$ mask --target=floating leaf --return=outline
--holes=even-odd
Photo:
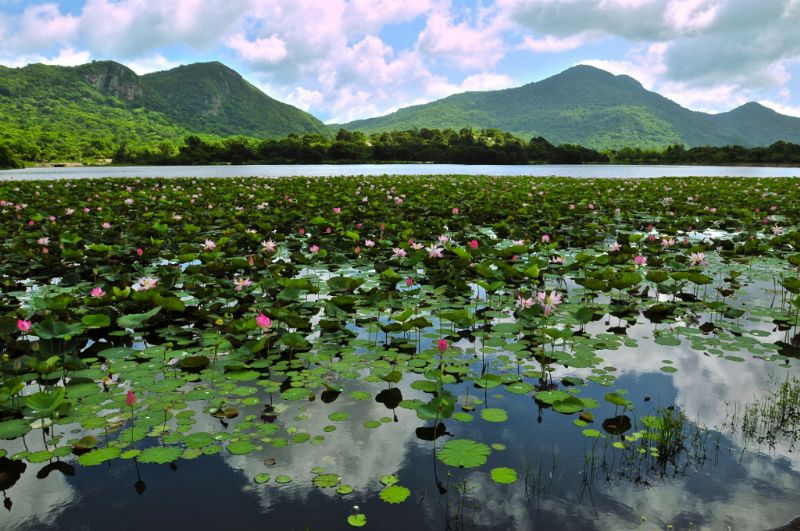
[[[484,444],[468,439],[451,439],[445,443],[442,449],[437,452],[437,456],[441,461],[450,466],[465,468],[472,468],[480,466],[486,463],[488,456],[491,452],[490,448]]]
[[[82,455],[78,459],[78,463],[83,466],[93,466],[98,465],[106,461],[119,457],[120,453],[120,449],[115,447],[106,447],[104,448],[96,449]]]
[[[181,456],[182,450],[177,447],[154,446],[154,447],[145,448],[137,459],[142,463],[166,464],[177,460]]]
[[[506,411],[502,409],[498,408],[486,408],[481,411],[481,418],[489,422],[496,422],[494,423],[504,422],[508,419],[508,415]]]
[[[380,498],[387,503],[396,504],[402,503],[404,501],[410,496],[410,490],[405,487],[397,485],[391,485],[381,490],[379,494]]]
[[[491,479],[497,483],[504,484],[510,484],[516,482],[518,478],[517,472],[511,468],[501,467],[492,469],[490,473]]]
[[[364,527],[367,522],[367,517],[363,514],[356,514],[348,516],[347,521],[350,526],[355,527]]]

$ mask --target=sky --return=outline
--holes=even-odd
[[[272,97],[297,106],[330,123],[370,117],[468,90],[492,90],[523,85],[549,77],[579,63],[634,77],[645,86],[689,108],[709,112],[723,112],[754,100],[785,114],[800,116],[800,0],[221,0],[65,0],[46,2],[31,0],[0,0],[0,64],[17,67],[36,62],[65,65],[108,59],[121,62],[141,74],[195,62],[216,60],[228,65]]]

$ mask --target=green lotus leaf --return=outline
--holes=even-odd
[[[489,422],[496,422],[494,423],[504,422],[508,419],[508,415],[506,411],[502,409],[498,408],[486,408],[481,411],[481,418]]]
[[[505,467],[501,467],[492,469],[490,473],[491,479],[497,483],[502,484],[510,484],[516,482],[518,478],[518,474],[514,469]]]
[[[350,526],[355,527],[364,527],[367,522],[367,517],[363,514],[356,514],[348,516],[347,521]]]
[[[388,503],[395,504],[401,503],[407,499],[411,493],[409,489],[395,484],[386,487],[380,491],[379,495],[382,500]]]
[[[120,456],[120,449],[116,447],[106,447],[93,450],[85,454],[81,455],[78,459],[78,463],[83,466],[95,466],[109,460],[114,459]]]
[[[138,457],[139,462],[143,463],[164,464],[170,463],[176,461],[181,455],[183,450],[178,447],[155,446],[144,449]]]
[[[492,451],[487,445],[468,439],[451,439],[445,443],[442,449],[437,452],[437,456],[441,461],[450,466],[464,468],[473,468],[485,464],[489,455]]]

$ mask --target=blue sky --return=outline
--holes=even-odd
[[[800,115],[800,0],[201,0],[69,0],[42,2],[31,0],[0,0],[0,64],[19,67],[32,62],[73,65],[96,59],[113,59],[144,73],[197,61],[220,60],[272,96],[305,109],[330,123],[377,115],[467,90],[489,90],[517,86],[553,75],[576,64],[590,64],[618,74],[629,74],[652,89],[692,109],[714,112],[729,110],[748,101],[758,101],[785,114]]]

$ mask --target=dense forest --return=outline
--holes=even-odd
[[[128,150],[124,145],[116,152],[114,163],[147,164],[209,164],[220,163],[239,164],[252,163],[275,164],[292,164],[390,162],[419,162],[473,164],[526,164],[535,163],[568,164],[598,163],[649,164],[800,164],[800,145],[782,142],[777,142],[768,147],[747,148],[740,146],[704,147],[687,148],[681,145],[673,145],[662,150],[629,148],[601,152],[574,144],[555,145],[540,136],[526,141],[511,134],[494,129],[474,130],[466,128],[458,130],[418,129],[367,135],[361,132],[342,129],[333,138],[317,134],[292,135],[280,140],[259,140],[242,137],[235,137],[219,140],[189,136],[180,148],[165,149],[164,144],[139,150]]]
[[[291,135],[282,139],[258,139],[241,136],[224,138],[189,135],[180,146],[165,140],[148,145],[122,143],[115,149],[111,158],[115,164],[172,165],[235,164],[300,164],[394,162],[416,162],[470,164],[577,164],[594,163],[639,164],[685,164],[726,165],[731,164],[800,165],[800,144],[777,142],[767,147],[711,146],[688,148],[682,145],[671,145],[664,149],[625,148],[617,150],[599,151],[575,144],[555,145],[540,136],[526,140],[495,129],[474,130],[467,128],[459,129],[423,129],[370,134],[340,129],[334,137],[318,134]],[[0,144],[0,168],[22,167],[23,159],[6,145]]]

